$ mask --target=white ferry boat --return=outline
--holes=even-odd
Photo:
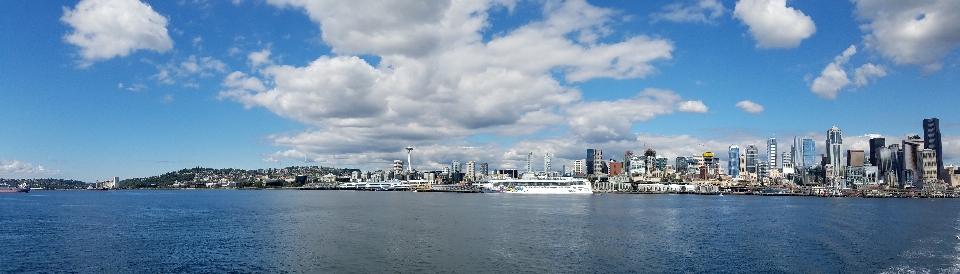
[[[533,194],[592,194],[593,192],[589,182],[584,179],[580,179],[565,177],[563,178],[535,179],[493,179],[481,185],[481,191],[484,193],[510,193]]]

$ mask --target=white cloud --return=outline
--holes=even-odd
[[[866,63],[860,67],[855,70],[854,77],[854,84],[859,87],[867,85],[871,79],[882,77],[888,75],[884,67],[880,65],[875,65],[871,63]]]
[[[124,57],[137,50],[152,50],[162,53],[172,49],[173,43],[166,30],[167,19],[154,11],[150,6],[137,0],[82,0],[72,10],[64,7],[64,15],[59,19],[73,28],[73,32],[63,37],[67,42],[81,48],[80,54],[83,59],[80,63],[81,66],[88,66],[97,61],[109,59],[115,57]]]
[[[761,105],[754,102],[747,100],[737,102],[736,107],[740,108],[745,111],[749,113],[758,114],[763,112],[765,108]]]
[[[680,2],[669,4],[663,7],[663,11],[651,14],[652,22],[664,21],[681,22],[696,22],[713,24],[717,18],[721,17],[725,10],[722,4],[716,0],[701,0],[693,5],[686,5]]]
[[[252,67],[257,67],[262,64],[273,64],[269,57],[271,53],[270,49],[265,49],[258,52],[252,52],[248,54],[248,58],[250,61]]]
[[[840,90],[851,83],[851,82],[843,68],[841,67],[847,63],[852,55],[856,53],[856,47],[851,45],[840,55],[836,56],[834,61],[827,65],[821,73],[821,75],[814,80],[811,89],[812,92],[825,99],[835,99]]]
[[[864,40],[868,48],[877,50],[881,55],[892,60],[899,65],[922,65],[927,73],[939,70],[942,66],[939,61],[960,46],[960,7],[956,0],[896,1],[862,0],[856,0],[856,14],[861,19],[869,22],[861,27],[867,34]]]
[[[793,48],[798,46],[802,40],[808,38],[816,32],[816,27],[812,19],[799,10],[786,6],[786,0],[741,0],[736,4],[733,15],[747,25],[751,34],[757,41],[757,48]]]
[[[19,176],[30,175],[51,175],[58,174],[61,172],[57,170],[49,170],[44,167],[39,165],[35,166],[30,163],[21,162],[17,160],[6,160],[0,159],[0,174],[5,175]]]
[[[678,111],[684,112],[701,113],[708,113],[708,107],[701,102],[703,101],[687,101],[680,103]]]
[[[187,79],[198,76],[202,78],[211,77],[217,74],[226,73],[228,69],[227,65],[223,62],[212,57],[197,57],[192,55],[181,61],[171,60],[167,64],[157,65],[158,73],[150,77],[164,84],[175,84],[178,79]]]
[[[321,56],[304,67],[269,63],[269,50],[260,52],[263,58],[248,56],[255,69],[254,75],[236,71],[225,78],[218,98],[237,101],[248,107],[263,107],[279,115],[313,127],[309,131],[277,134],[268,137],[274,144],[311,155],[345,154],[359,157],[397,151],[397,146],[428,146],[455,142],[474,135],[515,136],[568,127],[579,106],[611,102],[583,103],[579,89],[563,85],[556,75],[569,82],[580,82],[598,78],[628,79],[645,77],[656,72],[652,62],[670,59],[673,46],[670,41],[641,35],[630,35],[617,42],[597,43],[598,38],[610,36],[612,31],[607,27],[616,11],[592,6],[583,1],[544,2],[544,20],[528,23],[486,41],[480,40],[487,25],[487,10],[495,5],[511,7],[512,3],[467,1],[429,5],[406,1],[366,3],[359,1],[269,1],[280,6],[302,8],[321,28],[323,41],[334,48],[336,56]],[[641,121],[673,112],[683,100],[674,92],[666,91],[611,104],[628,111],[631,117],[609,124],[618,139],[629,135],[630,121]],[[351,54],[370,53],[381,57],[376,67]],[[371,8],[391,10],[385,18],[366,16]],[[574,128],[570,131],[592,138],[591,129]],[[664,106],[647,101],[668,102]],[[634,110],[628,103],[640,103]],[[591,116],[606,125],[607,121]]]
[[[566,110],[569,121],[570,131],[581,140],[592,143],[632,139],[635,137],[631,130],[634,122],[649,120],[657,116],[671,113],[682,105],[682,100],[681,96],[669,90],[647,88],[632,98],[613,101],[585,102],[572,105]]]

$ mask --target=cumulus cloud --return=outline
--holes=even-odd
[[[960,46],[960,5],[954,0],[900,1],[856,0],[856,13],[859,18],[868,22],[861,27],[867,34],[864,40],[868,48],[875,49],[883,56],[892,60],[899,65],[922,65],[927,73],[939,70],[942,66],[939,61]]]
[[[664,6],[661,12],[651,14],[652,22],[664,21],[679,22],[694,22],[714,24],[716,19],[722,16],[725,10],[722,4],[716,0],[701,0],[693,5],[686,5],[681,2],[674,3]]]
[[[255,67],[253,73],[233,72],[224,79],[219,98],[238,102],[247,107],[263,107],[278,115],[311,126],[312,130],[276,134],[268,137],[274,144],[311,156],[336,154],[361,162],[383,160],[403,146],[428,147],[448,144],[476,135],[515,136],[549,130],[570,130],[573,134],[596,140],[630,138],[630,123],[677,111],[683,99],[671,91],[644,91],[636,98],[615,102],[584,102],[579,89],[561,83],[560,77],[568,83],[601,78],[623,79],[642,78],[657,72],[652,63],[672,58],[673,45],[670,41],[642,35],[632,35],[613,41],[597,42],[600,37],[610,37],[613,31],[606,26],[612,22],[617,11],[595,7],[581,0],[543,3],[543,18],[484,41],[481,34],[487,27],[487,10],[495,6],[511,8],[512,2],[461,1],[427,4],[404,1],[378,1],[374,4],[357,1],[291,1],[271,0],[272,5],[301,9],[323,29],[321,38],[334,49],[336,56],[322,56],[302,67],[270,63],[268,50],[247,56]],[[609,122],[589,112],[587,118],[609,128],[605,138],[595,126],[573,121],[582,109],[607,109],[607,105],[628,111],[624,121]],[[373,54],[380,57],[379,63],[371,64],[353,54]],[[388,10],[386,17],[367,16],[371,8]]]
[[[698,106],[696,101],[682,101],[681,95],[669,90],[647,88],[632,98],[613,101],[585,102],[572,105],[566,109],[569,120],[570,131],[580,139],[586,142],[602,142],[635,139],[635,137],[631,130],[634,122],[649,120],[657,116],[671,113],[682,108],[698,108],[702,103]]]
[[[51,175],[58,174],[61,172],[57,170],[49,170],[42,166],[38,165],[34,165],[30,163],[21,162],[17,160],[6,160],[0,159],[0,174],[12,175],[13,176],[36,175]]]
[[[750,34],[757,40],[757,48],[793,48],[798,46],[802,40],[812,36],[816,31],[816,27],[812,19],[799,10],[786,6],[786,0],[741,0],[736,4],[733,15],[748,26]]]
[[[109,59],[115,57],[124,57],[137,50],[152,50],[162,53],[172,49],[173,44],[166,27],[168,22],[166,18],[154,11],[151,6],[137,0],[82,0],[72,9],[64,7],[64,15],[59,19],[73,28],[73,32],[64,37],[66,42],[80,47],[80,56],[84,59],[80,62],[80,66],[88,66],[97,61]]]
[[[703,101],[694,101],[685,101],[679,104],[678,109],[679,111],[684,112],[700,113],[704,113],[708,112],[708,107],[701,102]]]
[[[818,77],[813,82],[811,86],[811,91],[824,99],[835,99],[841,89],[852,83],[857,87],[861,87],[867,85],[871,79],[885,76],[886,72],[883,66],[867,63],[854,70],[854,79],[853,83],[848,76],[846,71],[843,67],[849,62],[851,56],[855,54],[857,50],[855,46],[851,44],[842,54],[835,57],[834,61],[827,65]]]
[[[262,64],[272,64],[272,61],[270,61],[269,57],[271,53],[270,49],[265,49],[258,52],[251,52],[248,56],[249,61],[250,59],[251,66],[256,67]]]
[[[840,55],[836,56],[834,61],[827,65],[821,73],[821,75],[814,80],[810,90],[824,99],[835,99],[839,91],[844,87],[851,83],[845,71],[841,66],[846,64],[851,56],[857,52],[855,45],[851,45]]]
[[[881,65],[875,65],[871,63],[867,63],[856,69],[854,75],[854,84],[859,87],[869,84],[870,80],[887,75],[886,69]]]
[[[737,102],[736,107],[740,108],[745,111],[749,113],[758,114],[763,112],[765,108],[761,105],[754,102],[747,100]]]

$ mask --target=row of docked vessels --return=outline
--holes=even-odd
[[[562,177],[558,178],[545,178],[541,179],[535,178],[513,179],[492,179],[480,185],[481,192],[486,193],[504,193],[527,194],[592,194],[593,192],[591,185],[586,179],[567,177]]]
[[[347,190],[358,190],[381,191],[403,191],[412,190],[411,185],[402,182],[396,181],[389,181],[385,182],[354,182],[341,184],[338,189]]]

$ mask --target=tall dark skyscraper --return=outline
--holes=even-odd
[[[589,175],[594,174],[594,159],[595,149],[587,149],[586,153],[587,153],[585,160],[586,162],[586,174]]]
[[[943,175],[942,147],[941,134],[939,128],[939,119],[936,118],[923,119],[923,127],[924,133],[923,137],[924,143],[924,149],[930,149],[936,151],[937,173],[938,178]]]
[[[871,138],[869,141],[869,148],[870,146],[869,155],[869,160],[872,165],[876,166],[880,166],[881,148],[885,148],[885,139],[881,137],[876,138]]]
[[[758,173],[758,168],[759,158],[758,149],[755,145],[751,144],[746,147],[745,151],[746,165],[746,171],[750,173],[754,173],[754,174]]]

